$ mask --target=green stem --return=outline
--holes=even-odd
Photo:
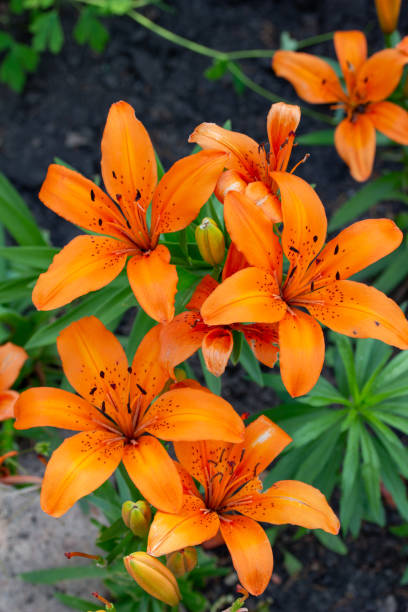
[[[307,38],[301,41],[297,41],[297,49],[305,48],[306,47],[315,45],[320,43],[329,41],[329,40],[333,39],[334,33],[335,32],[330,32],[328,33],[322,34]]]

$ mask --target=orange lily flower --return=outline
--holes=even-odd
[[[375,156],[376,142],[375,129],[398,143],[408,146],[408,112],[399,106],[386,100],[397,86],[401,78],[404,65],[408,62],[408,58],[396,49],[387,49],[379,51],[367,59],[367,43],[364,33],[359,31],[335,32],[334,39],[335,49],[345,81],[346,93],[342,87],[340,81],[332,67],[325,61],[310,54],[290,51],[277,51],[274,56],[272,65],[277,75],[290,81],[300,97],[311,103],[336,103],[345,110],[346,116],[337,127],[335,133],[335,145],[338,153],[348,166],[354,179],[358,181],[364,181],[368,179],[372,171]]]
[[[213,123],[203,123],[197,126],[188,141],[196,143],[204,149],[218,150],[230,154],[225,166],[228,170],[221,175],[217,183],[215,193],[220,202],[224,202],[225,195],[232,190],[242,193],[254,201],[273,222],[278,222],[282,221],[280,202],[276,195],[277,187],[272,177],[272,172],[286,172],[294,142],[296,130],[300,120],[300,108],[280,102],[272,105],[267,116],[267,128],[269,144],[268,151],[264,143],[259,144],[249,137],[243,134],[225,129]]]
[[[157,438],[164,440],[191,440],[206,437],[237,442],[242,440],[244,426],[240,418],[226,401],[206,391],[187,388],[169,390],[153,401],[160,394],[169,377],[159,359],[159,325],[152,329],[142,341],[129,368],[124,350],[113,334],[94,316],[73,323],[63,330],[57,340],[57,346],[67,378],[79,395],[53,388],[32,388],[22,393],[15,407],[17,430],[40,426],[50,426],[82,432],[68,439],[53,453],[45,472],[41,496],[42,509],[53,517],[61,516],[80,498],[94,490],[109,478],[122,460],[131,478],[144,497],[155,506],[166,511],[177,511],[182,503],[182,487],[176,470],[167,452]]]
[[[9,342],[0,347],[0,421],[14,417],[14,406],[19,396],[18,392],[10,389],[17,378],[23,365],[28,358],[26,351],[21,347]]]
[[[188,311],[178,314],[168,325],[163,325],[160,338],[161,344],[161,358],[168,368],[170,374],[174,379],[174,367],[190,357],[194,353],[201,347],[207,369],[216,376],[221,376],[224,372],[233,348],[233,330],[242,331],[258,360],[272,368],[276,362],[278,350],[277,345],[278,337],[276,324],[239,325],[217,326],[206,325],[203,320],[200,311],[204,302],[220,283],[207,274],[200,282],[187,306]]]
[[[367,220],[356,222],[341,232],[323,248],[326,239],[327,221],[323,205],[314,190],[298,177],[285,173],[275,173],[274,178],[279,186],[282,200],[283,228],[281,245],[271,223],[245,194],[231,192],[226,196],[224,207],[226,225],[233,241],[249,262],[250,266],[232,275],[213,291],[201,307],[201,314],[206,325],[226,325],[242,322],[263,323],[278,323],[280,369],[284,385],[293,397],[307,393],[317,381],[323,365],[325,349],[323,333],[318,321],[336,332],[353,337],[374,338],[402,349],[408,349],[408,323],[404,314],[394,301],[373,287],[346,279],[393,251],[401,244],[402,233],[390,219]],[[285,280],[282,273],[283,253],[291,263]]]
[[[239,444],[224,444],[220,442],[175,442],[175,449],[177,457],[181,464],[178,468],[183,480],[184,499],[181,511],[174,514],[157,512],[150,529],[147,552],[155,556],[160,556],[188,546],[198,545],[215,536],[219,530],[230,552],[240,582],[252,595],[260,595],[268,585],[273,569],[273,557],[270,543],[264,531],[258,522],[267,522],[278,525],[289,523],[312,529],[319,528],[333,534],[339,533],[339,522],[323,495],[315,488],[302,482],[289,480],[277,482],[267,491],[262,493],[262,484],[259,475],[292,440],[288,435],[265,416],[261,416],[246,428],[244,441]],[[193,477],[204,487],[204,495],[200,494],[192,478]]]
[[[41,274],[33,291],[33,301],[38,310],[50,310],[70,303],[73,299],[105,286],[117,277],[130,257],[127,269],[129,281],[137,300],[146,313],[159,322],[171,320],[174,315],[174,299],[178,279],[176,267],[170,264],[170,253],[166,246],[158,243],[161,234],[181,230],[191,223],[213,191],[227,156],[217,151],[204,151],[184,158],[176,162],[157,185],[157,168],[153,146],[144,125],[135,117],[133,107],[121,101],[111,106],[102,138],[102,159],[101,164],[103,180],[111,199],[95,184],[78,173],[59,165],[51,164],[39,195],[42,202],[52,210],[69,221],[100,235],[83,235],[75,238],[56,255],[47,272]],[[147,212],[152,200],[150,229],[148,227]]]

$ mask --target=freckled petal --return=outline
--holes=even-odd
[[[9,342],[0,347],[0,389],[1,391],[9,389],[13,384],[17,378],[23,365],[28,358],[26,351],[21,347]]]
[[[277,75],[286,79],[293,85],[299,97],[310,103],[327,103],[345,100],[345,95],[343,91],[339,80],[333,68],[324,60],[316,56],[310,54],[291,51],[279,50],[274,54],[272,66]]]
[[[228,249],[227,255],[222,273],[222,281],[223,281],[230,276],[243,269],[249,267],[249,264],[245,257],[237,248],[235,244],[232,241]]]
[[[97,233],[105,234],[124,239],[124,234],[120,230],[120,226],[124,225],[125,221],[118,209],[106,194],[94,183],[73,170],[57,164],[51,164],[48,169],[47,175],[38,197],[46,206],[65,219],[79,226]]]
[[[355,78],[358,71],[367,58],[367,42],[364,33],[360,31],[339,31],[334,33],[334,44],[337,56],[344,76],[348,91],[351,92],[355,84]]]
[[[275,365],[279,349],[278,344],[278,324],[257,324],[253,325],[241,326],[241,330],[244,334],[256,358],[265,365],[271,368]]]
[[[274,169],[279,170],[286,170],[287,160],[292,149],[292,144],[289,144],[288,139],[296,130],[300,121],[301,115],[300,106],[291,105],[281,102],[279,102],[272,105],[269,111],[267,119],[267,128],[270,147],[274,157],[275,163]],[[285,164],[282,166],[282,161]]]
[[[262,594],[268,585],[272,574],[273,566],[273,558],[271,546],[265,532],[259,524],[251,519],[244,516],[228,516],[226,520],[220,520],[220,526],[221,532],[227,546],[231,555],[234,567],[238,575],[239,581],[248,592],[255,596]]]
[[[115,418],[119,415],[110,398],[112,399],[116,407],[126,410],[128,395],[128,362],[124,351],[120,343],[112,333],[95,317],[91,316],[79,320],[71,324],[61,332],[57,340],[57,346],[62,362],[64,371],[70,383],[80,395],[93,404],[101,407],[104,400],[107,413]]]
[[[143,406],[148,406],[155,397],[161,392],[169,377],[166,365],[161,356],[161,334],[163,329],[163,325],[156,325],[145,335],[138,347],[133,359],[132,368],[130,392],[130,396],[133,401],[135,397],[143,396]]]
[[[109,424],[108,420],[103,417],[89,402],[74,394],[64,390],[44,387],[35,387],[21,393],[15,408],[16,421],[14,425],[15,429],[27,429],[33,427],[49,426],[78,431],[88,431],[98,429],[98,424]]]
[[[152,555],[159,556],[181,549],[185,547],[197,545],[215,536],[219,528],[219,522],[218,515],[214,512],[202,512],[201,510],[205,508],[204,502],[199,498],[194,496],[184,496],[182,509],[176,514],[166,514],[162,512],[157,512],[150,529],[148,540],[147,552]]]
[[[376,146],[375,127],[368,115],[359,115],[354,122],[346,119],[340,122],[335,131],[335,144],[338,154],[349,167],[352,177],[356,180],[361,182],[367,180],[371,174],[374,161]]]
[[[189,142],[193,142],[199,145],[204,149],[214,149],[230,154],[225,162],[225,166],[230,170],[234,170],[247,180],[251,181],[255,179],[259,178],[259,169],[260,165],[263,160],[261,156],[258,144],[251,138],[244,134],[223,128],[213,123],[203,123],[197,126],[189,138]]]
[[[157,399],[146,414],[145,419],[146,423],[145,427],[148,432],[166,440],[223,440],[231,442],[239,442],[243,439],[244,426],[241,419],[229,403],[217,395],[204,391],[188,388],[179,388],[165,393]],[[147,426],[147,422],[152,420],[154,422]]]
[[[215,328],[208,332],[203,339],[202,350],[207,369],[216,376],[221,376],[224,372],[233,349],[233,338],[230,331],[222,328]]]
[[[32,298],[34,304],[38,310],[51,310],[66,305],[81,296],[106,286],[117,277],[124,267],[128,254],[128,244],[114,239],[98,236],[82,235],[75,238],[64,247],[59,253],[55,255],[53,261],[47,271],[40,275],[33,291]]]
[[[154,194],[152,206],[152,214],[151,229],[152,239],[155,240],[159,234],[178,231],[188,226],[197,216],[201,208],[213,193],[217,180],[225,166],[227,156],[221,152],[212,150],[213,151],[203,151],[186,157],[176,162],[162,178]]]
[[[284,252],[291,264],[289,275],[292,283],[296,283],[296,279],[301,277],[308,267],[310,263],[321,249],[326,239],[327,221],[323,204],[312,187],[301,178],[288,173],[274,172],[272,176],[279,188],[281,196],[283,222],[284,226],[282,234],[282,247]]]
[[[204,338],[209,328],[202,323],[201,316],[196,312],[183,312],[175,317],[171,322],[163,326],[160,338],[161,346],[161,359],[168,369],[172,377],[174,374],[174,367],[187,359],[201,347]]]
[[[205,300],[219,284],[214,278],[207,274],[200,282],[197,286],[194,292],[192,297],[188,303],[186,308],[190,310],[200,310],[202,305]]]
[[[364,284],[353,281],[346,280],[333,283],[306,296],[305,304],[311,315],[334,331],[353,337],[368,338],[374,338],[402,349],[408,349],[408,323],[404,314],[397,304],[380,291]]]
[[[41,506],[43,511],[52,516],[59,517],[72,507],[77,500],[92,492],[104,483],[113,473],[121,460],[123,452],[123,440],[118,440],[115,434],[99,431],[85,431],[65,440],[52,455],[48,463],[44,476],[41,494]]]
[[[200,498],[200,494],[192,477],[181,463],[174,461],[174,464],[180,477],[182,485],[183,491],[183,495],[192,495]]]
[[[278,278],[281,278],[282,270],[282,249],[278,239],[273,230],[273,224],[256,204],[246,196],[237,192],[231,192],[225,197],[224,208],[224,215],[227,228],[233,242],[244,255],[248,262],[253,266],[267,269],[271,271],[276,271]]]
[[[167,512],[178,512],[182,504],[182,484],[174,463],[161,443],[152,436],[144,435],[137,440],[136,446],[129,444],[125,446],[123,462],[129,475],[145,499],[158,509]]]
[[[356,81],[356,88],[355,95],[359,97],[363,102],[375,102],[384,100],[392,93],[397,86],[401,78],[404,66],[408,61],[408,57],[396,49],[384,49],[370,56],[359,70]]]
[[[103,180],[107,190],[113,199],[118,201],[117,194],[121,195],[127,207],[136,207],[136,203],[146,209],[150,202],[157,182],[157,166],[153,147],[149,136],[143,125],[136,117],[133,108],[123,100],[111,105],[106,123],[102,140],[102,159],[101,163]]]
[[[10,391],[6,391],[0,392],[0,421],[15,417],[14,416],[14,412],[15,404],[19,396],[18,392],[9,390]]]
[[[408,112],[400,106],[391,102],[385,101],[369,105],[366,114],[371,120],[373,123],[375,128],[392,140],[403,145],[408,145]]]
[[[296,308],[292,314],[288,312],[279,324],[280,369],[283,383],[291,396],[296,397],[308,393],[316,383],[320,375],[324,363],[325,347],[323,331],[320,326],[312,317]]]
[[[163,323],[171,320],[174,315],[174,300],[177,289],[178,276],[175,265],[170,264],[170,253],[165,245],[159,245],[152,251],[139,256],[132,257],[128,264],[127,271],[130,285],[135,296],[140,305],[147,314],[152,318]]]
[[[238,272],[226,279],[209,297],[204,303],[201,312],[204,322],[209,325],[225,325],[233,323],[247,322],[272,323],[278,321],[284,316],[287,307],[280,297],[280,293],[276,277],[267,271],[252,267],[249,267]]]
[[[218,441],[210,441],[198,441],[194,442],[184,441],[178,441],[174,442],[174,447],[177,458],[186,470],[205,487],[208,483],[209,465],[216,463],[221,471],[228,468],[225,459],[229,455],[230,451],[235,445],[229,443]],[[224,459],[220,464],[220,458]]]

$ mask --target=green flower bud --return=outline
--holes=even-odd
[[[167,566],[178,579],[183,576],[187,573],[194,569],[197,564],[197,551],[195,547],[188,547],[178,551],[176,551],[168,555],[166,563]]]
[[[130,575],[142,589],[157,599],[171,606],[175,606],[179,603],[181,596],[177,582],[175,577],[168,568],[157,559],[144,552],[140,551],[131,554],[124,558],[124,563],[127,570]]]
[[[141,537],[145,537],[148,531],[151,519],[151,511],[150,506],[145,500],[140,500],[136,502],[127,501],[122,504],[122,517],[125,524],[132,532],[135,535]]]
[[[211,218],[205,217],[200,225],[196,227],[195,234],[196,241],[201,255],[204,261],[214,266],[221,263],[223,261],[225,252],[225,243],[224,236],[222,232]]]

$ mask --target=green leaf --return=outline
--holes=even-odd
[[[384,447],[390,455],[397,465],[400,472],[404,477],[408,478],[408,451],[392,430],[378,419],[373,413],[366,413],[366,417]]]
[[[324,467],[330,462],[330,458],[336,449],[336,445],[341,433],[340,427],[337,425],[328,430],[321,436],[314,441],[314,447],[313,449],[305,461],[301,464],[299,469],[296,474],[296,480],[304,481],[309,484],[314,484],[315,480]],[[332,474],[332,478],[335,482],[337,476],[333,470]]]
[[[379,202],[386,199],[400,183],[401,179],[401,173],[397,172],[393,172],[382,176],[368,183],[363,187],[340,207],[334,214],[330,220],[328,229],[331,232],[340,228],[355,220],[360,216]]]
[[[321,376],[312,390],[305,396],[301,397],[298,401],[305,403],[311,406],[323,406],[335,404],[340,404],[347,405],[348,401],[328,380]]]
[[[31,298],[32,289],[38,277],[38,274],[32,274],[9,279],[0,283],[0,303],[2,304],[9,303],[15,300],[18,300],[22,298]]]
[[[77,22],[73,31],[74,37],[78,44],[82,45],[88,43],[92,50],[100,54],[104,49],[109,39],[109,32],[97,17],[97,13],[93,7],[84,7],[81,11]]]
[[[328,410],[323,412],[318,416],[314,417],[311,421],[307,422],[304,426],[299,428],[292,445],[298,448],[305,445],[314,440],[333,426],[341,421],[348,412],[345,410]]]
[[[320,130],[307,133],[296,137],[296,142],[301,145],[313,146],[316,145],[323,146],[321,145],[334,146],[334,129],[328,129],[326,130]]]
[[[360,464],[359,442],[361,429],[362,427],[358,414],[354,412],[354,417],[352,420],[347,433],[347,437],[346,448],[343,465],[341,481],[342,496],[346,499],[354,487]]]
[[[87,600],[83,599],[67,594],[54,591],[53,596],[58,600],[64,605],[73,609],[85,612],[91,612],[101,610],[100,604],[96,604]]]
[[[292,37],[290,33],[287,31],[282,31],[280,37],[280,49],[284,50],[295,51],[296,51],[298,47],[298,43],[296,39]]]
[[[408,567],[407,567],[404,572],[401,578],[400,583],[401,585],[405,585],[408,584]]]
[[[383,518],[380,487],[380,461],[375,446],[371,437],[365,428],[361,428],[360,435],[360,444],[363,460],[361,471],[364,484],[368,500],[369,507],[373,520],[383,525]]]
[[[283,563],[286,569],[290,576],[293,576],[297,574],[302,570],[303,566],[300,560],[295,557],[295,556],[285,549],[282,549],[284,556]]]
[[[131,362],[141,341],[147,333],[157,322],[150,317],[145,313],[143,309],[139,308],[133,323],[132,327],[127,343],[126,352],[129,362]]]
[[[57,10],[52,10],[47,12],[38,14],[34,19],[30,27],[30,29],[33,34],[33,47],[37,52],[42,52],[48,49],[55,54],[59,53],[64,43],[64,35],[59,16]]]
[[[106,568],[102,568],[95,565],[86,566],[83,565],[79,566],[63,566],[31,571],[20,574],[20,576],[24,581],[36,584],[54,584],[54,583],[66,580],[78,580],[94,578],[98,578],[102,579],[109,576],[110,571]]]
[[[6,32],[2,31],[0,31],[0,52],[1,52],[10,47],[14,44],[14,40],[10,34]]]
[[[357,535],[359,531],[363,514],[363,498],[362,491],[363,485],[361,477],[361,473],[360,464],[352,487],[347,496],[342,494],[340,501],[340,519],[342,531],[345,535],[350,529],[353,535]]]
[[[358,398],[359,394],[354,358],[351,341],[348,337],[342,335],[336,334],[334,338],[337,349],[344,366],[346,375],[348,387],[353,398]]]
[[[381,478],[385,487],[391,495],[402,517],[406,520],[408,520],[408,502],[405,484],[398,474],[397,467],[385,448],[384,449],[377,441],[376,448],[380,461]]]
[[[27,206],[18,193],[5,176],[0,171],[0,223],[4,225],[7,230],[19,245],[26,246],[38,245],[43,246],[47,244]]]
[[[217,377],[212,374],[207,368],[205,362],[201,349],[200,349],[198,353],[206,386],[214,393],[221,396],[221,388],[222,382],[221,377]]]
[[[0,71],[0,78],[1,82],[5,83],[17,93],[21,93],[24,87],[26,79],[26,75],[17,57],[12,48],[7,54],[1,64]]]
[[[212,65],[204,71],[204,76],[209,80],[214,81],[220,79],[224,75],[228,68],[228,60],[214,59]]]
[[[259,362],[256,358],[246,339],[243,339],[239,361],[248,374],[251,379],[260,386],[263,387],[263,377]]]
[[[343,541],[340,537],[336,535],[330,534],[320,529],[315,529],[317,530],[313,530],[313,533],[318,540],[327,548],[341,555],[347,555],[348,551],[347,547]]]
[[[0,247],[0,257],[2,257],[13,263],[14,263],[40,270],[44,270],[48,268],[55,254],[59,252],[58,248],[39,246],[8,246],[6,247]]]
[[[405,267],[408,256],[408,248],[405,240],[404,243],[394,252],[387,256],[387,263],[382,274],[378,276],[374,283],[376,288],[384,292],[388,293],[392,291],[406,278],[407,274]]]
[[[404,538],[408,538],[408,523],[404,523],[404,524],[396,526],[393,526],[389,527],[389,531],[398,537]]]

